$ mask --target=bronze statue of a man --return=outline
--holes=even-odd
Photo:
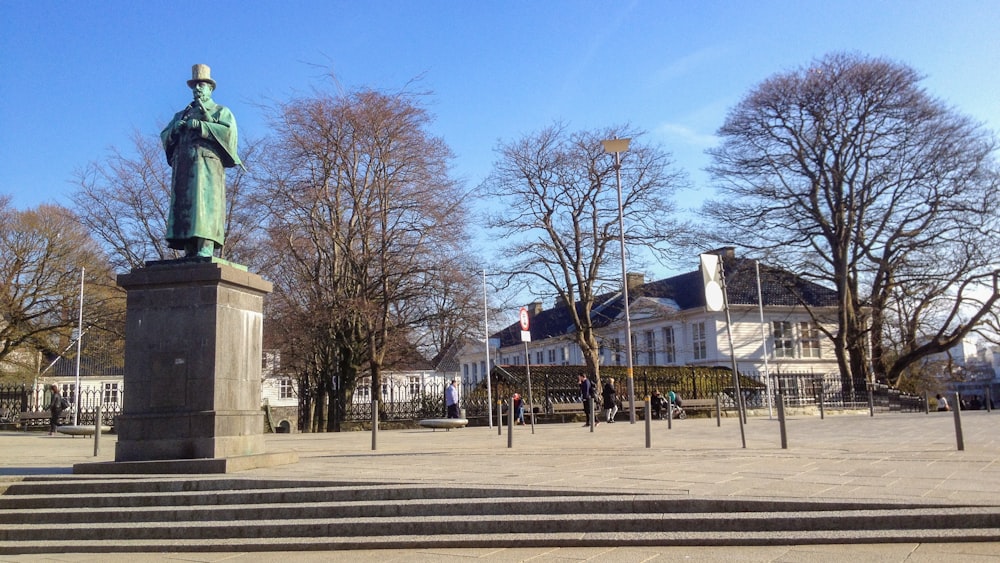
[[[237,125],[232,112],[227,108],[214,102],[211,97],[216,85],[210,74],[210,67],[201,63],[192,67],[192,79],[186,82],[192,90],[194,99],[185,109],[177,113],[161,134],[167,160],[173,171],[171,202],[166,231],[166,239],[170,248],[185,251],[185,257],[211,257],[224,241],[226,207],[225,202],[225,168],[242,165],[237,153]]]

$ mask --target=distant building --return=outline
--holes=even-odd
[[[722,255],[729,303],[733,343],[740,372],[764,372],[766,359],[770,373],[793,372],[829,373],[839,371],[831,342],[821,329],[836,330],[837,301],[835,292],[788,272],[760,265],[760,285],[763,296],[763,323],[758,296],[757,263],[736,257],[733,248],[727,247],[714,253]],[[702,272],[696,269],[688,273],[648,283],[639,275],[629,275],[630,321],[632,332],[633,366],[732,366],[725,313],[707,310]],[[584,365],[582,354],[572,337],[575,331],[565,304],[559,302],[546,310],[540,301],[528,306],[531,340],[527,347],[531,365]],[[598,296],[592,312],[592,320],[597,328],[601,366],[627,366],[623,299],[621,291]],[[501,345],[491,352],[491,364],[525,365],[525,347],[521,340],[519,323],[515,323],[492,335]],[[479,348],[465,347],[461,359],[463,373],[481,373],[485,355],[481,343]]]

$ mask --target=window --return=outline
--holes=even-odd
[[[621,342],[619,338],[614,338],[612,341],[613,345],[614,355],[614,365],[622,365],[622,353],[621,355],[622,347]]]
[[[648,331],[645,333],[646,341],[646,345],[647,365],[656,365],[656,356],[655,339],[655,335],[654,331]]]
[[[666,364],[672,364],[676,362],[676,346],[674,336],[674,331],[673,327],[665,327],[663,331],[664,351],[665,355],[664,362]]]
[[[561,348],[560,349],[561,355],[561,359],[560,361],[564,364],[568,363],[568,349],[567,347],[563,347]]]
[[[421,391],[420,386],[420,378],[414,376],[409,378],[409,393],[411,397],[419,396]]]
[[[544,363],[544,351],[537,351],[536,354],[535,363],[539,365]]]
[[[292,379],[289,377],[283,377],[279,382],[279,399],[292,399],[294,396],[294,388]]]
[[[468,364],[464,364],[462,365],[463,371],[463,376],[467,378],[469,375],[469,366]]]
[[[818,327],[814,321],[799,322],[799,330],[801,353],[801,357],[806,358],[821,358],[820,339],[820,332]]]
[[[792,323],[788,321],[772,321],[772,328],[774,356],[777,358],[794,358],[794,343],[792,331]]]
[[[707,336],[705,322],[700,322],[692,324],[692,338],[693,360],[702,360],[707,359]]]
[[[118,399],[119,387],[117,383],[104,383],[103,403],[117,403]]]
[[[548,363],[551,364],[555,364],[556,362],[556,351],[555,349],[552,349],[548,350]]]

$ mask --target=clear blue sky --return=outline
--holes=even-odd
[[[394,90],[421,76],[420,88],[434,92],[427,102],[436,119],[432,127],[455,151],[454,174],[472,188],[490,172],[495,146],[563,119],[574,130],[628,123],[648,131],[647,141],[662,145],[690,175],[695,187],[680,204],[697,205],[707,192],[704,155],[728,110],[753,86],[776,72],[797,68],[831,51],[849,51],[901,60],[927,75],[924,87],[960,111],[1000,132],[1000,0],[691,1],[489,0],[150,1],[0,0],[0,194],[12,194],[15,207],[26,208],[45,202],[68,204],[75,171],[107,156],[109,147],[130,150],[132,131],[154,135],[191,97],[186,85],[192,63],[208,63],[218,87],[213,98],[234,110],[242,136],[260,137],[268,133],[260,105],[326,87],[330,70],[344,86]]]

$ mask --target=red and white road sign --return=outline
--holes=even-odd
[[[521,330],[525,331],[529,331],[529,316],[528,311],[526,307],[521,307],[519,313],[519,317]]]

